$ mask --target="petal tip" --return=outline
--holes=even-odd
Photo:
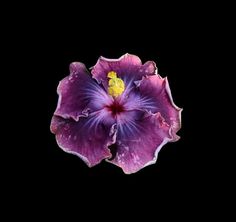
[[[86,68],[85,64],[84,64],[80,62],[73,62],[69,65],[69,69],[70,73],[76,73],[81,69],[86,70]]]
[[[137,56],[133,54],[127,53],[124,54],[118,58],[113,58],[113,59],[102,56],[99,57],[98,62],[101,60],[103,61],[110,62],[117,62],[127,59],[131,59],[129,60],[134,61],[139,64],[139,63],[142,64],[141,59]]]

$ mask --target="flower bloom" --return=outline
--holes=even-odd
[[[157,74],[157,69],[155,63],[151,61],[142,64],[141,60],[136,55],[126,54],[118,59],[107,59],[101,56],[95,66],[91,68],[91,73],[86,69],[85,65],[79,62],[75,62],[70,65],[70,75],[61,80],[57,90],[59,97],[58,103],[51,122],[51,132],[55,134],[58,145],[66,152],[74,154],[81,158],[90,168],[99,163],[104,159],[122,168],[124,172],[128,174],[136,172],[148,165],[155,163],[157,158],[158,153],[164,144],[171,141],[176,141],[180,138],[175,134],[181,128],[181,113],[182,109],[178,108],[173,102],[167,78],[163,78]],[[111,146],[114,151],[111,153]]]

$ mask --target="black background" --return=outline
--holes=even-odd
[[[206,91],[206,80],[212,77],[206,65],[210,62],[207,57],[210,45],[208,32],[211,27],[210,22],[203,20],[204,9],[199,16],[198,8],[190,7],[186,10],[180,6],[163,9],[145,5],[137,9],[128,8],[123,4],[120,9],[110,5],[110,10],[91,11],[86,7],[71,8],[67,11],[54,8],[44,8],[34,22],[26,27],[27,35],[21,36],[20,31],[18,37],[20,49],[15,57],[20,58],[23,51],[27,56],[22,63],[26,86],[19,94],[27,99],[25,103],[26,112],[22,110],[23,124],[30,122],[23,134],[24,149],[16,150],[24,157],[12,156],[19,168],[19,172],[14,180],[27,196],[32,195],[29,202],[35,203],[37,199],[43,200],[45,204],[58,202],[61,207],[78,207],[81,214],[81,209],[88,207],[100,205],[104,206],[104,212],[108,207],[115,211],[122,209],[127,210],[134,206],[141,212],[147,206],[154,210],[159,203],[167,209],[172,205],[178,207],[178,203],[182,202],[184,208],[191,212],[196,213],[193,203],[198,200],[206,202],[211,198],[211,189],[209,181],[215,172],[208,163],[212,159],[208,155],[212,149],[206,136],[207,125],[202,126],[203,116],[207,116],[209,110],[201,108],[205,100],[211,96]],[[76,156],[63,152],[56,143],[55,137],[50,131],[50,122],[57,103],[56,89],[60,80],[69,74],[69,63],[76,61],[82,62],[89,68],[95,64],[99,56],[110,58],[118,58],[126,53],[134,54],[140,57],[143,62],[150,60],[156,61],[159,75],[168,77],[174,101],[178,107],[183,108],[182,117],[182,127],[178,134],[182,137],[178,142],[166,144],[159,153],[157,163],[147,167],[134,174],[126,175],[117,167],[104,161],[100,164],[92,168],[88,168],[85,163]],[[204,81],[198,77],[204,74]],[[203,198],[203,191],[209,193]],[[120,208],[116,204],[121,201]],[[29,14],[33,17],[34,11]],[[74,200],[77,204],[71,204]],[[150,211],[150,217],[154,214]]]

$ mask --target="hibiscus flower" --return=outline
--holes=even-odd
[[[95,66],[91,68],[91,73],[86,69],[85,65],[79,62],[75,62],[70,65],[70,75],[61,80],[57,90],[59,97],[58,103],[51,122],[51,132],[55,134],[58,145],[66,152],[74,154],[81,158],[89,167],[96,165],[104,159],[122,168],[126,174],[134,173],[147,166],[156,162],[158,153],[165,143],[179,140],[179,138],[176,134],[181,126],[181,113],[182,109],[177,107],[173,101],[167,78],[162,78],[157,72],[157,68],[155,63],[151,61],[142,64],[141,60],[136,55],[126,54],[118,59],[109,59],[102,57],[99,58]]]

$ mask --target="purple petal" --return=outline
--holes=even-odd
[[[106,113],[102,112],[88,117],[83,117],[76,121],[72,118],[66,119],[57,116],[53,116],[51,124],[51,131],[56,135],[56,139],[59,146],[66,152],[74,154],[78,156],[90,167],[91,167],[101,162],[105,158],[110,158],[111,156],[110,149],[109,151],[108,146],[114,143],[116,134],[115,125],[112,125],[112,122],[106,122],[102,120],[106,120]]]
[[[157,155],[163,145],[169,141],[173,139],[169,131],[171,129],[168,125],[164,120],[160,113],[152,114],[143,112],[142,117],[138,120],[133,120],[126,124],[118,124],[118,129],[116,145],[117,145],[117,151],[115,159],[108,161],[122,168],[124,172],[128,174],[137,172],[144,167],[151,164],[156,163]],[[140,117],[140,112],[136,115]]]
[[[92,79],[86,68],[83,63],[75,62],[70,65],[70,75],[65,78],[60,82],[57,90],[59,97],[57,108],[54,114],[62,117],[67,118],[71,117],[76,120],[78,120],[80,116],[88,116],[89,112],[92,112],[101,109],[108,103],[111,101],[111,97],[109,97],[103,88],[97,84],[97,82]]]
[[[119,58],[120,59],[109,59],[102,57],[100,57],[98,61],[94,67],[92,67],[92,71],[91,72],[93,76],[98,82],[103,84],[106,89],[107,87],[107,76],[108,72],[113,71],[117,73],[118,77],[122,79],[125,83],[127,85],[132,81],[138,80],[142,79],[143,76],[150,75],[154,75],[156,71],[156,66],[154,62],[149,61],[142,65],[142,63],[139,57],[127,53]]]
[[[174,140],[178,140],[179,138],[180,137],[176,135],[176,132],[180,129],[181,125],[181,113],[182,109],[176,106],[173,101],[170,89],[167,78],[162,78],[158,75],[154,75],[156,76],[149,76],[144,78],[139,82],[138,83],[139,94],[139,99],[135,99],[137,100],[135,104],[137,104],[138,108],[142,107],[142,108],[152,112],[153,113],[155,113],[160,112],[162,116],[165,120],[170,126],[171,128],[171,132],[174,138]]]

